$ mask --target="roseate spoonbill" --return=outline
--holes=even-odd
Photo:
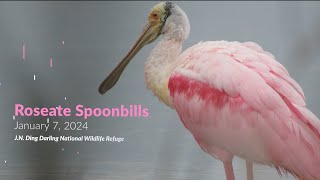
[[[234,180],[232,162],[233,157],[237,156],[246,160],[248,179],[253,179],[252,162],[269,165],[275,167],[279,173],[289,172],[299,179],[310,180],[320,180],[320,121],[314,114],[305,107],[305,99],[303,91],[296,81],[291,78],[284,66],[277,62],[272,55],[253,42],[242,43],[238,42],[214,41],[202,42],[191,47],[181,53],[183,41],[188,37],[190,29],[189,21],[184,11],[175,4],[170,2],[162,2],[153,7],[148,17],[148,21],[137,41],[129,52],[105,80],[100,84],[99,91],[102,95],[114,86],[128,63],[143,46],[152,42],[159,36],[164,36],[152,51],[144,65],[146,86],[164,103],[177,111],[183,124],[193,135],[195,139],[203,150],[223,162],[227,180]]]

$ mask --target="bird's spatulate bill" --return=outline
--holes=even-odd
[[[109,90],[116,84],[120,77],[122,73],[130,61],[145,44],[148,44],[153,37],[154,35],[154,30],[151,25],[147,24],[144,29],[140,36],[131,49],[128,53],[116,67],[107,77],[100,85],[98,90],[100,94],[104,94]]]

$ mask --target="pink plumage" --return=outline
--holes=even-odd
[[[244,43],[220,41],[211,41],[198,44],[184,51],[179,57],[179,64],[170,77],[168,85],[174,106],[186,128],[192,133],[203,150],[224,161],[227,156],[219,157],[216,152],[216,148],[224,153],[229,153],[254,162],[276,166],[290,172],[301,179],[312,180],[320,179],[320,123],[317,117],[305,107],[304,95],[302,89],[290,76],[284,66],[277,62],[270,53],[266,52],[256,44],[251,42]]]
[[[289,74],[285,67],[275,60],[272,54],[263,50],[260,46],[252,42],[244,42],[210,41],[197,44],[182,52],[182,43],[188,37],[190,30],[189,20],[183,10],[173,2],[162,2],[153,7],[149,14],[147,23],[137,41],[124,58],[99,86],[99,93],[103,94],[114,86],[127,65],[134,56],[143,46],[152,42],[159,36],[163,37],[151,52],[145,63],[144,71],[146,86],[164,103],[177,111],[183,124],[193,135],[195,139],[203,150],[223,162],[227,180],[235,180],[232,163],[234,155],[246,160],[247,180],[253,180],[253,169],[252,162],[274,166],[280,172],[289,172],[301,180],[320,180],[320,121],[313,113],[306,108],[305,97],[302,89],[299,85]]]

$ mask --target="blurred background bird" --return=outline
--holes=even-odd
[[[143,46],[152,42],[162,34],[162,37],[145,62],[145,78],[146,86],[164,103],[177,111],[184,126],[191,132],[201,148],[206,152],[223,162],[227,180],[235,180],[232,164],[233,157],[238,156],[246,161],[248,180],[253,179],[252,162],[274,166],[280,174],[289,172],[299,179],[310,180],[320,180],[320,123],[318,118],[306,108],[304,92],[296,81],[291,78],[286,68],[274,59],[273,55],[265,51],[258,45],[252,42],[207,41],[195,45],[182,52],[182,43],[188,37],[190,30],[188,18],[182,9],[172,2],[162,2],[153,7],[149,13],[148,20],[140,36],[130,51],[99,87],[99,93],[104,94],[114,86],[130,61]]]

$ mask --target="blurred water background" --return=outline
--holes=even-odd
[[[148,1],[142,2],[84,2],[17,2],[0,2],[0,122],[0,179],[19,180],[23,179],[42,180],[88,179],[133,180],[221,180],[225,179],[222,164],[205,153],[200,149],[191,135],[183,126],[176,113],[158,101],[152,94],[145,89],[143,75],[143,67],[144,61],[155,43],[144,48],[129,65],[117,85],[105,97],[98,94],[97,89],[99,84],[126,53],[141,31],[149,11],[157,2]],[[253,41],[275,55],[276,59],[285,66],[304,90],[309,108],[319,117],[320,98],[319,94],[320,80],[320,2],[193,2],[176,2],[188,15],[191,26],[191,35],[185,43],[185,47],[207,40]],[[120,143],[46,142],[14,142],[13,138],[18,132],[13,130],[17,121],[25,121],[44,122],[47,118],[27,118],[17,117],[12,121],[16,102],[30,106],[48,107],[60,105],[70,107],[80,104],[92,107],[114,107],[120,105],[141,104],[149,108],[150,118],[110,118],[98,117],[88,119],[89,131],[73,132],[51,132],[21,131],[21,134],[48,135],[101,135],[120,136],[125,138],[125,142]],[[260,180],[294,179],[290,176],[280,178],[275,169],[259,165],[254,167],[255,179]],[[245,162],[235,158],[234,164],[236,179],[245,180]],[[71,118],[51,118],[50,121],[84,121],[72,116]],[[21,54],[23,42],[26,46],[26,60],[22,60]],[[49,67],[50,56],[53,60],[53,67]],[[32,79],[35,74],[36,80]]]

